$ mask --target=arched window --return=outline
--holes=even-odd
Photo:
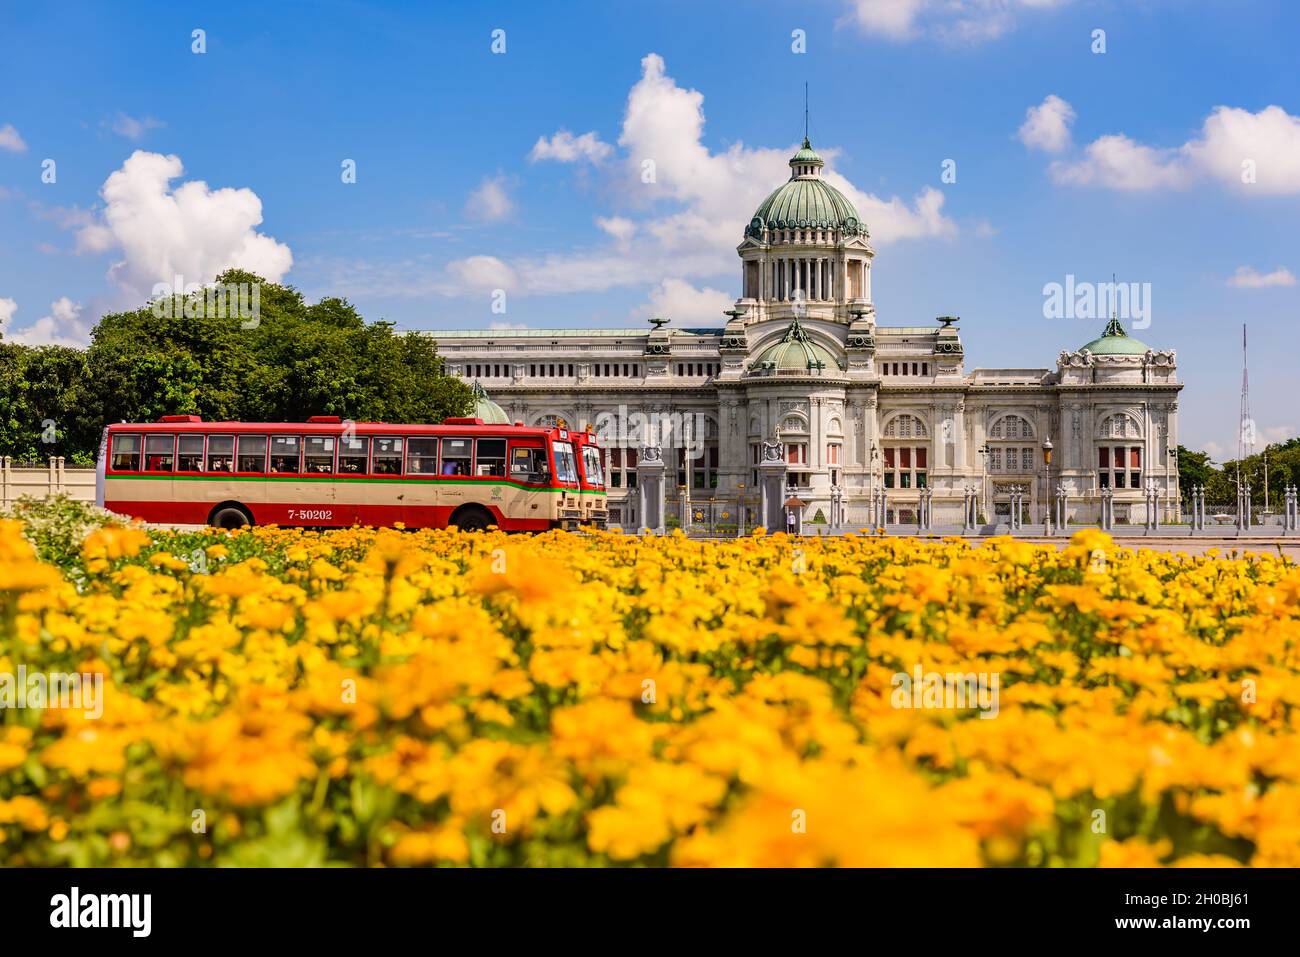
[[[987,468],[989,472],[1029,474],[1037,471],[1039,457],[1034,446],[1026,441],[1034,439],[1034,430],[1027,417],[1015,414],[999,416],[989,428],[987,456]]]
[[[1012,414],[1003,416],[993,423],[988,438],[997,440],[1006,439],[1032,439],[1034,435],[1033,428],[1027,419],[1019,415]]]
[[[547,428],[556,428],[562,416],[555,414],[548,414],[539,417],[534,423],[536,427]]]
[[[1118,413],[1109,416],[1101,421],[1098,431],[1098,438],[1141,438],[1141,430],[1132,417],[1122,413]]]
[[[899,414],[887,422],[883,433],[885,438],[925,438],[928,434],[924,421],[916,416],[908,414]]]
[[[1103,488],[1124,489],[1140,489],[1142,485],[1143,455],[1141,428],[1132,417],[1122,413],[1106,416],[1099,424],[1097,435],[1098,485]]]
[[[904,413],[895,416],[886,422],[883,431],[883,448],[884,484],[887,489],[918,489],[927,487],[928,463],[928,447],[923,441],[928,435],[926,424],[919,416]]]

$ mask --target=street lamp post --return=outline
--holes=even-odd
[[[1045,489],[1044,500],[1044,507],[1046,518],[1044,523],[1046,534],[1051,535],[1051,506],[1052,502],[1051,465],[1053,446],[1049,438],[1045,438],[1042,445],[1043,455]]]
[[[985,508],[985,519],[987,522],[991,510],[988,503],[989,488],[988,475],[988,459],[990,451],[987,441],[977,450],[981,457],[982,462],[981,493],[980,497]]]
[[[1168,471],[1172,465],[1172,476],[1167,475],[1166,484],[1166,491],[1172,499],[1175,510],[1173,521],[1180,522],[1182,517],[1181,506],[1181,499],[1179,493],[1179,475],[1177,457],[1177,446],[1171,444],[1168,448],[1169,457],[1166,467]]]
[[[737,509],[738,513],[738,537],[744,537],[745,513],[745,502],[744,497],[745,483],[738,483],[738,505]]]

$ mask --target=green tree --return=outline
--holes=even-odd
[[[1192,451],[1180,445],[1177,449],[1177,461],[1179,477],[1179,490],[1184,501],[1190,501],[1191,492],[1194,486],[1209,486],[1215,469],[1209,453]]]
[[[150,421],[164,414],[197,414],[208,420],[247,421],[301,421],[313,414],[333,414],[360,421],[437,422],[448,416],[467,414],[474,402],[468,385],[447,376],[433,340],[416,332],[396,333],[389,322],[367,323],[347,300],[330,297],[310,306],[296,289],[267,282],[246,271],[230,270],[217,277],[217,284],[261,284],[257,319],[244,318],[207,300],[176,296],[133,311],[105,316],[94,330],[87,356],[88,376],[83,403],[101,421]]]

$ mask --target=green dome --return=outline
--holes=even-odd
[[[829,350],[811,340],[796,318],[779,342],[765,349],[751,366],[751,372],[788,372],[831,369],[843,371],[844,366]]]
[[[764,228],[785,229],[836,229],[852,235],[867,235],[867,230],[852,202],[834,187],[820,178],[819,171],[824,164],[805,137],[803,146],[789,161],[792,171],[791,179],[770,194],[756,210],[746,233],[755,236],[759,236]]]
[[[475,408],[472,416],[482,419],[485,424],[510,424],[510,418],[501,407],[489,398],[485,390],[476,379],[471,387],[475,400]]]
[[[1112,318],[1106,327],[1101,337],[1093,340],[1081,347],[1079,351],[1087,350],[1095,355],[1143,355],[1151,349],[1144,343],[1127,335],[1116,318]]]

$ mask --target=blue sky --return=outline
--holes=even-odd
[[[684,325],[717,325],[740,280],[734,248],[755,205],[786,176],[785,160],[803,133],[803,83],[809,83],[812,138],[838,184],[857,202],[877,249],[872,288],[881,325],[929,324],[936,315],[960,314],[969,365],[1040,367],[1099,333],[1101,320],[1045,318],[1043,285],[1075,278],[1151,283],[1150,326],[1134,333],[1153,346],[1179,352],[1183,443],[1230,454],[1235,448],[1241,322],[1250,323],[1252,406],[1261,436],[1277,441],[1300,428],[1293,388],[1300,265],[1300,82],[1293,64],[1300,6],[1283,0],[866,0],[570,3],[104,3],[6,4],[0,15],[0,321],[6,338],[81,343],[101,313],[142,303],[158,281],[205,281],[222,266],[239,262],[299,287],[310,297],[346,295],[367,315],[411,328],[632,326],[659,312]],[[956,162],[956,182],[941,181],[944,160]],[[207,52],[193,53],[193,30],[203,29]],[[341,178],[344,160],[356,162],[356,182]],[[504,30],[505,52],[493,53],[493,30]],[[54,160],[54,182],[42,182],[43,161]],[[1241,162],[1254,164],[1254,182],[1242,183]]]

